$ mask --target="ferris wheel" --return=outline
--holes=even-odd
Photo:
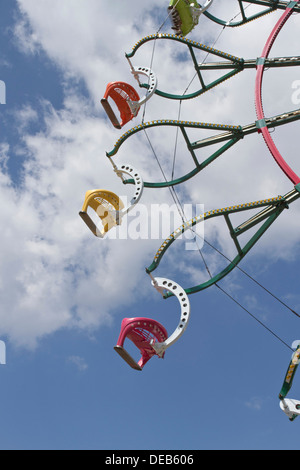
[[[247,69],[255,69],[256,75],[253,90],[257,120],[244,125],[168,119],[164,118],[148,122],[143,121],[121,135],[110,151],[106,153],[116,175],[124,184],[133,186],[132,198],[127,206],[116,194],[104,189],[87,190],[80,216],[94,236],[104,239],[111,229],[121,224],[123,219],[142,199],[145,190],[165,188],[171,189],[197,176],[239,142],[254,134],[261,135],[277,165],[291,183],[291,189],[285,194],[251,202],[238,202],[233,206],[214,209],[198,215],[189,220],[182,218],[182,225],[168,236],[158,249],[146,270],[152,285],[164,299],[176,297],[180,308],[179,322],[173,333],[169,335],[163,325],[155,320],[143,317],[126,318],[122,321],[121,330],[115,350],[133,369],[141,371],[152,356],[164,357],[166,350],[180,338],[187,328],[191,313],[189,296],[217,284],[238,266],[240,262],[286,209],[300,198],[300,177],[287,162],[286,155],[282,155],[272,137],[270,130],[281,126],[285,126],[300,119],[300,110],[281,110],[279,114],[266,116],[263,105],[263,85],[266,70],[300,66],[300,56],[286,57],[271,57],[272,48],[275,42],[280,40],[280,32],[288,26],[293,14],[300,14],[300,0],[292,2],[273,0],[233,1],[237,13],[230,21],[218,15],[218,1],[211,0],[200,3],[190,0],[171,0],[167,11],[173,33],[162,33],[160,29],[154,34],[141,38],[126,56],[131,73],[138,83],[141,93],[137,92],[135,88],[123,81],[113,81],[108,84],[101,102],[107,116],[114,128],[120,130],[127,124],[137,119],[140,111],[145,104],[151,106],[151,99],[155,95],[167,100],[182,102],[186,100],[197,100],[206,93]],[[225,258],[226,266],[215,275],[211,275],[208,266],[209,279],[197,285],[183,287],[168,277],[156,277],[155,273],[163,264],[164,255],[188,229],[194,231],[198,225],[215,218],[221,218],[225,220],[236,253],[233,259]],[[164,176],[163,181],[149,181],[139,168],[135,168],[129,163],[116,164],[115,158],[125,142],[133,136],[152,128],[157,133],[170,126],[182,134],[194,168],[178,177],[169,179]],[[282,11],[280,18],[266,35],[266,42],[259,57],[243,58],[190,39],[186,36],[201,25],[201,15],[225,28],[234,28],[258,19],[274,11]],[[170,48],[179,43],[185,48],[196,71],[197,90],[192,93],[176,94],[160,88],[160,77],[158,71],[152,70],[152,66],[133,65],[137,51],[142,52],[145,44],[168,42]],[[300,414],[300,401],[286,399],[300,359],[300,350],[298,346],[291,360],[279,398],[282,410],[292,419]],[[137,362],[125,348],[125,339],[131,340],[141,353],[141,359]],[[212,131],[214,135],[204,139],[190,137],[189,131],[193,130],[193,136],[202,129]],[[213,60],[199,64],[196,57],[196,51],[204,51]],[[204,71],[219,71],[219,78],[206,81]],[[231,217],[238,213],[244,219],[236,227]],[[197,151],[204,148],[209,155],[200,160]],[[257,6],[256,12],[249,13],[248,6]],[[251,233],[246,243],[241,235]],[[290,309],[296,315],[300,317],[294,310]]]

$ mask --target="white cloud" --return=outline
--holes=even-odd
[[[68,362],[75,365],[78,369],[78,370],[82,372],[88,369],[88,365],[84,359],[85,358],[83,358],[79,356],[70,356],[69,358],[68,356],[67,362]]]
[[[262,408],[263,404],[263,400],[259,397],[252,397],[250,400],[245,403],[246,407],[250,408],[251,409],[256,411],[260,411]]]
[[[101,186],[119,194],[131,194],[132,187],[124,187],[114,174],[104,152],[111,150],[119,135],[110,125],[101,110],[99,102],[108,82],[120,79],[134,83],[124,56],[140,37],[156,30],[158,24],[149,13],[150,7],[136,0],[115,2],[92,0],[19,0],[20,16],[14,32],[25,53],[36,54],[43,50],[63,72],[65,99],[62,109],[58,110],[45,100],[39,111],[27,105],[16,114],[23,141],[23,154],[26,158],[20,187],[15,188],[4,166],[12,151],[6,143],[1,146],[0,198],[6,202],[1,211],[1,245],[3,256],[0,268],[0,286],[2,297],[0,314],[2,330],[16,345],[34,347],[40,338],[59,329],[76,327],[93,329],[111,321],[114,311],[133,302],[136,286],[149,280],[140,278],[145,266],[149,265],[159,244],[155,241],[98,240],[91,235],[78,215],[86,190]],[[260,136],[247,137],[229,152],[177,191],[190,202],[205,203],[206,210],[288,192],[290,186],[273,162]],[[255,71],[244,71],[235,78],[197,100],[184,103],[182,107],[182,119],[241,124],[255,121],[253,90]],[[260,54],[266,35],[278,13],[236,31],[226,30],[216,47],[251,58]],[[293,207],[294,217],[285,217],[285,224],[277,224],[267,240],[262,239],[258,253],[289,257],[299,240],[299,208]],[[162,89],[184,90],[193,74],[178,63],[170,52],[172,47],[168,43],[156,46],[154,63]],[[152,153],[143,135],[126,140],[115,159],[116,163],[129,162],[140,170],[144,179],[152,181],[161,176]],[[175,135],[161,130],[149,134],[159,157],[170,176]],[[147,118],[178,118],[178,104],[155,96],[147,107]],[[145,190],[143,202],[173,202],[167,190]],[[193,33],[193,37],[217,37],[220,30],[205,19],[202,28]],[[150,65],[153,43],[135,59],[137,65]],[[226,253],[231,253],[228,242],[222,242],[224,231],[213,227],[205,233],[214,233]],[[185,173],[189,156],[185,150],[178,154],[178,173]],[[91,99],[81,96],[74,84],[74,77],[84,81]],[[292,139],[286,142],[282,137],[283,149],[291,154],[291,162],[297,166],[297,156],[293,154]],[[39,133],[31,134],[27,124],[38,119],[44,124]],[[151,9],[162,7],[158,0],[151,3]],[[278,238],[288,240],[284,246],[278,247]],[[249,43],[249,30],[256,41]],[[290,34],[299,27],[294,22]],[[195,270],[190,266],[191,276],[195,278]],[[277,93],[273,84],[271,93]],[[217,263],[212,256],[213,267]]]
[[[62,111],[55,111],[50,104],[44,107],[45,130],[35,135],[27,134],[23,136],[24,148],[27,158],[25,162],[21,186],[17,188],[13,186],[7,173],[1,172],[0,194],[6,204],[1,213],[3,229],[1,235],[3,258],[0,270],[1,287],[3,292],[1,314],[2,334],[7,334],[16,345],[34,347],[38,338],[62,328],[75,327],[90,329],[111,321],[111,314],[120,304],[125,305],[131,302],[141,272],[154,249],[145,246],[145,242],[127,241],[125,250],[124,240],[100,240],[93,237],[78,215],[84,200],[85,190],[105,186],[123,195],[123,184],[116,178],[103,150],[103,142],[112,141],[113,132],[90,114],[90,107],[79,107],[77,99],[73,99],[69,96]],[[25,128],[26,121],[34,114],[28,110],[18,116],[25,119],[21,129]],[[2,152],[7,155],[9,150],[6,145]],[[132,193],[131,187],[127,193]]]

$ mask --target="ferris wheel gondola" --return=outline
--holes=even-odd
[[[141,107],[152,97],[156,90],[157,86],[157,78],[154,72],[149,67],[133,67],[128,57],[127,58],[130,64],[132,73],[134,77],[140,85],[140,75],[145,76],[148,80],[148,88],[144,97],[141,98],[135,89],[128,83],[118,81],[109,83],[107,86],[104,96],[101,101],[101,103],[108,117],[115,128],[120,129],[137,116]],[[109,102],[108,98],[111,98],[115,103],[119,111],[121,119],[121,123],[119,120]]]
[[[200,16],[204,12],[209,9],[213,2],[213,0],[207,0],[202,7],[196,0],[171,0],[169,5],[168,10],[170,14],[172,23],[172,28],[175,32],[175,34],[185,36],[188,34],[198,25]]]

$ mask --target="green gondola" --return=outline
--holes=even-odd
[[[198,23],[200,15],[209,8],[213,1],[214,0],[210,0],[206,1],[203,7],[194,0],[171,0],[168,8],[171,14],[172,24],[173,24],[172,28],[177,35],[185,36],[191,32]]]

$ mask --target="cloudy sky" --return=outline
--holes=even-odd
[[[254,90],[255,70],[245,70],[201,97],[181,103],[154,95],[136,119],[119,131],[113,128],[100,103],[108,82],[120,80],[137,87],[125,56],[141,38],[158,31],[171,32],[166,3],[156,0],[146,3],[135,0],[108,2],[104,0],[1,0],[1,20],[0,79],[6,84],[5,103],[1,105],[0,126],[1,261],[0,270],[0,339],[6,343],[7,364],[0,369],[3,386],[1,396],[3,423],[0,448],[196,449],[213,448],[298,448],[289,421],[279,410],[277,397],[291,351],[214,287],[191,298],[191,325],[181,340],[167,352],[164,362],[154,357],[140,374],[133,372],[113,351],[123,317],[142,316],[157,318],[171,332],[179,320],[174,299],[164,301],[155,293],[145,272],[164,238],[144,236],[159,232],[152,208],[163,203],[165,220],[174,201],[168,189],[145,189],[140,205],[131,212],[123,228],[103,241],[94,237],[79,216],[87,189],[104,188],[130,199],[134,188],[122,185],[107,158],[119,137],[133,126],[156,119],[177,119],[244,126],[255,121]],[[198,204],[208,210],[285,194],[293,187],[274,162],[260,135],[247,136],[193,179],[175,189],[181,203],[194,207]],[[300,311],[298,272],[300,207],[296,201],[278,220],[243,262],[241,267],[295,310]],[[157,128],[149,131],[151,146],[142,131],[127,140],[114,158],[116,164],[131,163],[146,181],[164,181],[155,156],[170,179],[175,153],[175,177],[193,169],[192,159],[181,136],[176,144],[176,129]],[[159,90],[180,94],[200,88],[186,46],[158,40],[142,46],[132,60],[135,66],[151,66],[158,77]],[[189,38],[242,58],[259,58],[268,36],[282,12],[276,12],[239,28],[223,28],[203,16]],[[221,286],[289,345],[297,338],[298,322],[289,311],[237,271],[223,281]],[[266,71],[263,93],[265,113],[269,117],[299,108],[299,72],[297,67]],[[186,252],[183,241],[171,247],[156,273],[189,287],[205,280],[206,270],[198,251]],[[299,122],[276,129],[272,136],[288,163],[299,173],[298,140]],[[275,42],[271,57],[299,55],[297,44],[300,18],[293,15]],[[225,226],[218,220],[205,224],[205,238],[231,259],[235,254]],[[237,0],[215,0],[210,12],[228,21],[239,12]],[[210,272],[218,272],[224,260],[203,246]],[[192,130],[191,139],[195,141],[213,135],[212,131]],[[196,54],[199,62],[217,60],[200,51]],[[207,150],[198,151],[199,161],[205,158]],[[181,224],[179,214],[172,229]]]

